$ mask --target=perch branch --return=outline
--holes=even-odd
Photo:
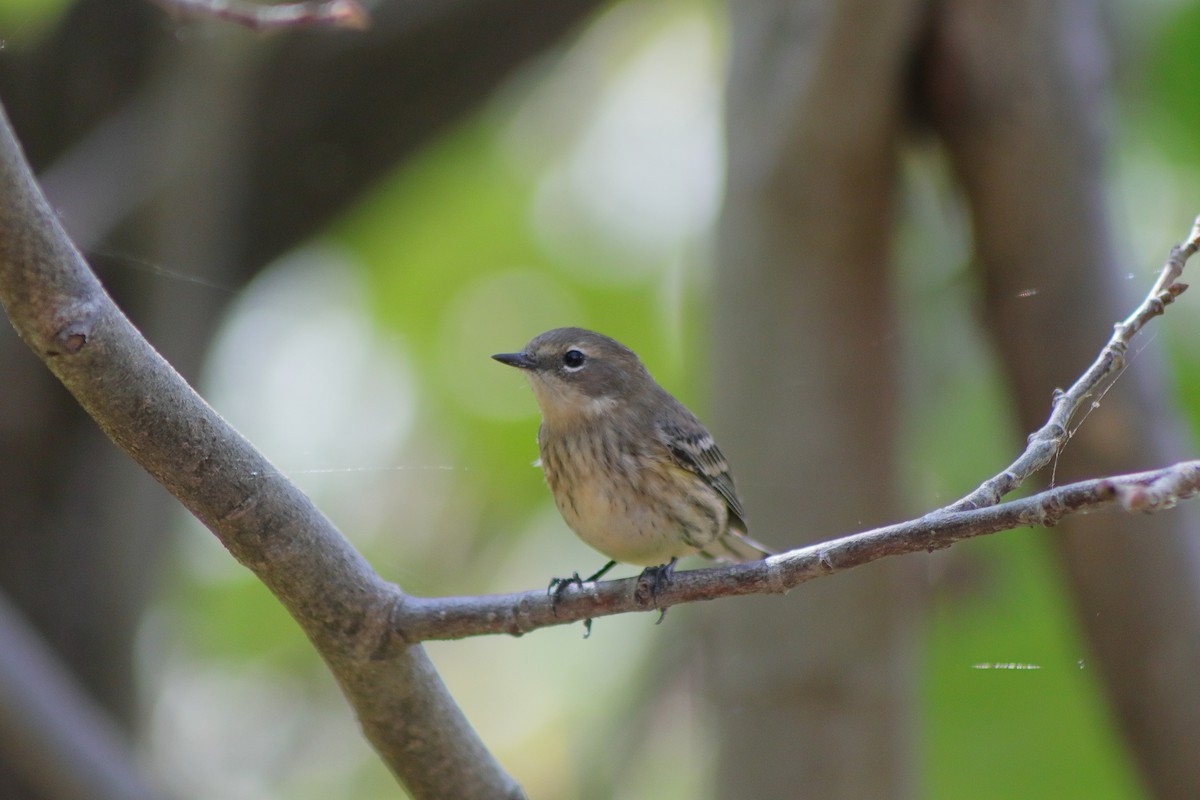
[[[1189,285],[1178,282],[1187,260],[1200,249],[1200,217],[1198,217],[1185,241],[1172,249],[1155,283],[1143,301],[1132,314],[1114,326],[1114,332],[1098,357],[1068,390],[1055,392],[1051,413],[1045,425],[1029,436],[1026,450],[1002,472],[987,480],[971,493],[947,507],[947,511],[958,511],[995,505],[1002,498],[1016,489],[1031,475],[1051,462],[1071,437],[1070,421],[1089,398],[1101,394],[1103,388],[1116,378],[1126,365],[1126,355],[1131,340],[1151,319],[1164,313],[1166,307],[1187,289]]]
[[[1031,436],[1026,451],[1007,469],[958,502],[917,519],[812,545],[750,564],[677,573],[669,587],[659,593],[657,606],[637,590],[637,580],[612,581],[568,588],[553,605],[543,592],[530,592],[499,596],[432,599],[398,596],[392,618],[396,643],[499,633],[520,635],[541,627],[731,595],[785,592],[805,581],[890,556],[943,548],[963,539],[1031,525],[1052,525],[1064,516],[1118,506],[1128,511],[1152,511],[1169,508],[1196,493],[1200,462],[1186,462],[1155,471],[1086,481],[1051,489],[1022,500],[999,504],[999,499],[1052,459],[1069,437],[1069,421],[1082,404],[1122,370],[1130,339],[1188,288],[1178,280],[1188,259],[1200,249],[1200,216],[1183,243],[1173,248],[1150,293],[1130,316],[1119,323],[1098,358],[1066,392],[1057,393],[1049,422]]]
[[[392,622],[398,643],[504,633],[517,636],[544,627],[634,611],[649,611],[689,602],[749,594],[782,594],[809,580],[854,568],[886,557],[946,548],[961,540],[1021,527],[1050,526],[1066,516],[1116,508],[1132,511],[1152,511],[1168,508],[1200,491],[1200,461],[1190,461],[1153,471],[1089,480],[1053,488],[1030,497],[978,509],[936,511],[924,517],[818,543],[752,563],[675,573],[670,584],[659,593],[657,605],[637,589],[637,578],[567,586],[555,603],[544,591],[478,597],[398,598]]]

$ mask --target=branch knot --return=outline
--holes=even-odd
[[[52,357],[64,355],[75,355],[82,351],[91,338],[99,311],[97,304],[91,301],[83,301],[68,306],[55,315],[57,327],[48,346],[45,350],[45,355]]]

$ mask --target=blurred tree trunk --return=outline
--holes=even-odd
[[[260,37],[230,26],[181,24],[146,0],[79,0],[35,47],[9,40],[0,68],[0,94],[29,157],[65,223],[127,313],[183,375],[194,377],[225,306],[238,289],[269,261],[306,239],[355,202],[388,170],[480,104],[514,69],[558,43],[598,5],[594,0],[476,0],[454,4],[435,0],[380,5],[369,33],[315,31]],[[136,713],[132,655],[137,625],[162,570],[174,501],[112,446],[6,325],[0,334],[0,514],[0,587],[114,717],[132,727]],[[4,765],[6,744],[0,740],[0,798],[34,797]],[[174,281],[144,267],[147,263],[210,285]]]
[[[1107,54],[1095,5],[1085,0],[1027,1],[999,4],[978,0],[945,3],[937,19],[925,77],[933,117],[968,196],[986,292],[985,321],[1017,396],[1021,426],[1031,431],[1044,422],[1051,393],[1092,360],[1112,324],[1130,311],[1148,281],[1119,281],[1121,270],[1106,206],[1105,129],[1109,120]],[[1150,791],[1159,798],[1200,798],[1200,761],[1195,758],[1194,739],[1200,717],[1200,513],[1188,503],[1165,516],[1099,516],[1067,521],[1049,537],[1061,560],[1084,629],[1116,715]],[[1144,468],[1187,458],[1189,438],[1172,404],[1156,348],[1147,342],[1124,377],[1082,427],[1056,468],[1058,482]],[[1030,286],[1038,290],[1032,298],[1021,294]]]
[[[904,121],[905,79],[921,3],[753,1],[732,3],[733,51],[727,102],[729,157],[726,203],[720,229],[716,314],[717,423],[749,508],[755,536],[804,536],[767,543],[790,547],[898,518],[891,448],[900,397],[894,369],[898,346],[887,275],[898,143]],[[916,728],[914,691],[917,648],[916,562],[890,561],[806,586],[785,600],[757,598],[719,604],[721,625],[710,645],[712,690],[718,707],[720,746],[718,797],[900,798],[913,795]]]
[[[931,4],[759,0],[732,4],[733,60],[727,109],[729,160],[728,194],[720,234],[716,341],[719,423],[759,535],[804,529],[810,541],[893,518],[890,435],[897,399],[886,270],[896,151],[907,106],[927,111],[966,190],[987,290],[986,323],[1017,393],[1022,427],[1031,431],[1044,423],[1052,391],[1093,360],[1111,325],[1135,304],[1115,290],[1116,261],[1104,199],[1105,49],[1093,5],[1083,0],[1004,2],[965,0]],[[720,606],[724,626],[711,643],[711,681],[720,719],[720,796],[785,796],[804,786],[805,796],[824,798],[903,797],[913,795],[912,711],[915,602],[913,564],[888,564],[808,587],[782,605],[759,599]],[[1195,509],[1151,518],[1097,517],[1073,521],[1051,534],[1076,598],[1082,622],[1123,730],[1148,785],[1158,797],[1200,797],[1200,764],[1191,753],[1191,733],[1200,722],[1200,612]],[[1057,471],[1059,481],[1162,464],[1181,458],[1177,420],[1164,401],[1159,363],[1145,350],[1131,372],[1090,419]]]

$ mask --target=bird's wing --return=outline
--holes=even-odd
[[[744,530],[746,526],[743,508],[733,483],[725,457],[709,433],[700,422],[693,417],[680,419],[660,420],[657,426],[660,436],[678,465],[701,478],[716,490],[725,501],[730,511],[732,524]]]

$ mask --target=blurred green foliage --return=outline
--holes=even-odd
[[[1153,146],[1176,167],[1200,168],[1200,150],[1196,145],[1197,133],[1200,129],[1200,110],[1194,102],[1197,61],[1195,43],[1200,35],[1200,3],[1186,2],[1177,4],[1167,13],[1158,18],[1151,34],[1153,42],[1146,49],[1145,69],[1136,70],[1134,79],[1143,81],[1147,92],[1129,92],[1128,100],[1139,114],[1129,122],[1152,132]]]
[[[928,662],[922,685],[929,723],[924,748],[930,797],[982,800],[1018,797],[1136,798],[1142,795],[1105,705],[1096,671],[1088,659],[1059,576],[1040,531],[1015,531],[958,545],[955,559],[971,559],[978,574],[971,592],[954,591],[954,580],[940,593],[931,618]]]
[[[32,45],[41,35],[50,31],[58,17],[70,6],[70,0],[0,0],[0,54],[10,46],[19,47]]]

